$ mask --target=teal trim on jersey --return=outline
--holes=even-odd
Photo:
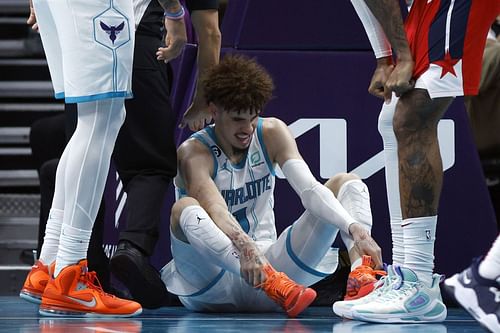
[[[253,199],[253,203],[251,209],[251,214],[254,221],[254,227],[252,231],[253,234],[257,228],[259,221],[257,216],[255,212],[255,209],[258,197],[257,196]],[[248,168],[250,176],[253,182],[254,180],[255,182],[255,176],[253,171],[251,167]]]
[[[264,142],[262,130],[263,124],[263,118],[259,117],[257,127],[257,135],[263,152],[269,169],[272,175],[275,176],[275,171],[272,163],[270,159]]]
[[[133,97],[132,93],[124,91],[120,91],[122,92],[111,92],[103,93],[92,95],[85,96],[71,97],[65,97],[65,102],[68,103],[79,103],[88,102],[106,99],[117,98],[131,98]]]
[[[179,295],[177,296],[186,297],[194,297],[199,296],[203,294],[216,285],[223,276],[227,270],[223,269],[221,271],[208,285],[201,289],[199,291],[189,295]]]
[[[65,97],[65,93],[63,92],[58,92],[60,93],[55,93],[54,97],[56,98],[54,99],[64,99]]]
[[[286,243],[286,249],[288,254],[294,263],[300,268],[310,274],[315,275],[313,276],[324,277],[328,276],[331,274],[320,272],[308,266],[304,263],[297,257],[293,251],[291,243],[291,233],[293,228],[293,224],[289,229],[287,234]]]
[[[245,156],[239,163],[235,164],[231,163],[231,162],[228,158],[228,164],[229,162],[231,166],[236,169],[243,169],[246,163],[248,153]],[[218,143],[213,125],[206,127],[206,131],[213,141],[219,146]]]
[[[218,166],[218,161],[216,156],[211,148],[212,145],[204,138],[201,132],[202,131],[204,131],[208,133],[208,129],[209,127],[206,128],[202,130],[191,135],[191,137],[199,141],[207,147],[211,153],[213,158],[214,164],[214,168],[213,172],[212,179],[215,179],[217,174]]]
[[[247,153],[242,160],[236,164],[231,163],[231,165],[234,167],[232,168],[239,169],[243,169],[245,167],[248,155],[248,151]]]

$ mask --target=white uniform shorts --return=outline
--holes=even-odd
[[[262,290],[254,288],[246,283],[240,276],[226,271],[218,266],[207,261],[200,256],[192,246],[179,240],[171,232],[171,244],[172,254],[175,259],[169,262],[161,271],[161,276],[169,291],[177,295],[185,307],[194,311],[221,312],[269,312],[280,311],[280,307],[267,296]],[[306,212],[294,224],[283,231],[277,241],[256,241],[258,247],[276,270],[285,273],[296,282],[305,286],[309,286],[321,280],[335,271],[338,264],[338,249],[332,247],[314,268],[301,261],[293,252],[292,248],[299,248],[299,244],[291,244],[291,234],[298,222],[308,224],[307,219],[315,217]],[[203,274],[203,281],[194,282],[193,276]]]
[[[35,11],[55,93],[55,98],[65,98],[67,103],[77,103],[117,97],[126,98],[131,96],[131,84],[135,29],[132,0],[69,0],[65,1],[51,0],[33,0]]]

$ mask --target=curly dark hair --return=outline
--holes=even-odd
[[[219,64],[209,69],[201,79],[207,103],[212,102],[228,111],[237,111],[239,112],[248,110],[252,112],[260,113],[266,103],[271,99],[274,86],[272,79],[268,72],[254,60],[242,55],[232,54],[224,57]]]

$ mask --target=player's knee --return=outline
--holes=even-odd
[[[170,227],[172,232],[176,237],[180,239],[184,238],[183,233],[180,227],[180,218],[183,211],[186,207],[195,205],[200,206],[199,202],[195,199],[191,197],[184,197],[175,202],[171,209],[170,222]]]
[[[353,173],[339,173],[329,179],[324,185],[328,188],[337,196],[342,185],[347,182],[353,180],[359,179],[361,178],[357,175]]]

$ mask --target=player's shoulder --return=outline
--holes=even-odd
[[[281,119],[274,117],[264,117],[266,118],[261,118],[262,120],[262,129],[265,135],[266,134],[273,134],[281,131],[287,128],[287,126]]]
[[[186,139],[178,148],[177,150],[178,160],[185,159],[191,159],[197,157],[210,157],[211,155],[209,150],[207,146],[200,141],[193,137]]]

